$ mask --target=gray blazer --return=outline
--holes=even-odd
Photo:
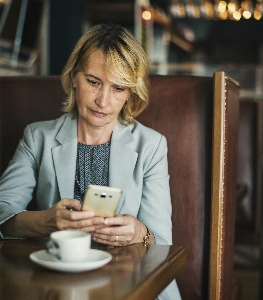
[[[56,120],[35,123],[27,126],[13,158],[0,180],[0,224],[19,212],[24,211],[35,193],[37,204],[39,210],[48,209],[62,198],[74,198],[74,188],[77,150],[77,118],[69,114],[65,114]],[[124,126],[117,122],[111,139],[109,169],[109,186],[122,188],[123,193],[116,214],[130,214],[136,217],[148,227],[154,233],[157,244],[172,244],[171,223],[171,207],[167,158],[167,145],[165,137],[153,130],[135,121],[134,125]]]
[[[75,177],[77,148],[77,118],[69,114],[65,114],[56,120],[35,123],[27,126],[13,158],[0,180],[0,224],[25,209],[35,193],[38,209],[42,210],[47,209],[63,198],[73,198]],[[142,125],[135,120],[135,124],[125,127],[117,123],[113,132],[110,149],[109,174],[109,186],[122,188],[123,193],[116,214],[130,214],[136,217],[145,224],[155,236],[157,244],[172,244],[171,223],[171,207],[167,158],[167,145],[165,137],[153,130]],[[181,299],[179,289],[174,279],[157,298],[161,300]]]

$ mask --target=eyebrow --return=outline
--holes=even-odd
[[[101,81],[101,79],[91,74],[86,74],[83,76],[87,77],[91,77],[97,80]]]

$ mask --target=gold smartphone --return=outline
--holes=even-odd
[[[92,185],[88,185],[84,197],[82,206],[82,210],[89,210],[94,211],[95,215],[95,216],[108,217],[113,217],[117,208],[122,193],[122,189],[105,186]]]

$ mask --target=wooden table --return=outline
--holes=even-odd
[[[187,252],[185,248],[179,246],[151,245],[148,250],[141,244],[136,244],[123,247],[116,247],[114,248],[93,246],[93,248],[101,249],[110,252],[113,257],[112,261],[99,269],[81,273],[66,273],[58,272],[46,269],[36,264],[29,259],[29,254],[35,251],[43,249],[47,239],[35,240],[31,240],[14,240],[4,241],[0,240],[0,299],[9,300],[20,299],[27,300],[50,299],[69,300],[73,299],[84,300],[99,300],[108,299],[106,300],[154,299],[182,270],[185,266],[187,258]]]

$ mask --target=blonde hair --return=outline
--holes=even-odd
[[[102,50],[105,56],[105,68],[107,79],[113,83],[125,87],[129,87],[131,92],[130,96],[121,111],[118,117],[119,121],[124,125],[133,123],[135,117],[141,113],[148,105],[149,101],[149,88],[148,65],[147,57],[143,49],[139,43],[129,31],[118,25],[112,24],[101,24],[93,27],[82,36],[75,47],[64,68],[61,75],[61,80],[64,91],[68,97],[64,104],[64,112],[77,112],[77,108],[75,96],[75,90],[72,83],[71,73],[82,71],[92,52],[98,49]]]

